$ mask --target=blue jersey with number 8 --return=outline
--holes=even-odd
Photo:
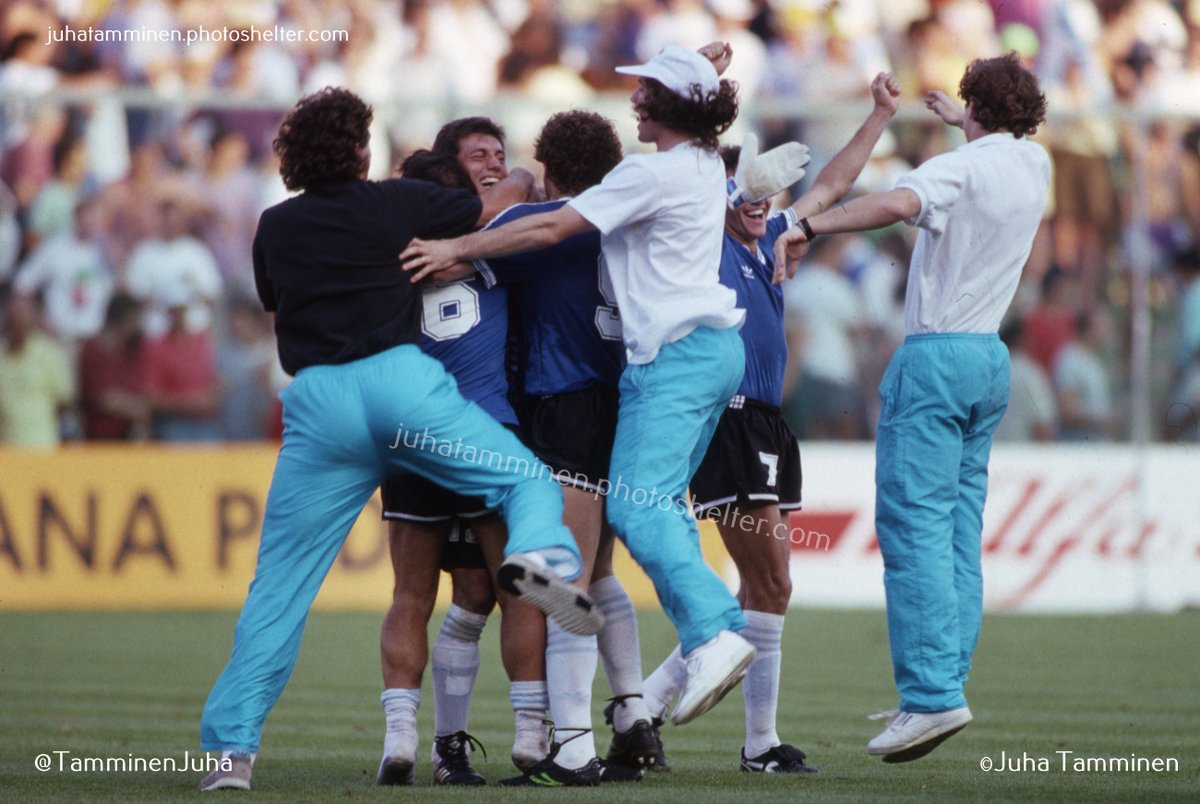
[[[507,381],[505,371],[505,347],[508,325],[508,292],[502,287],[488,288],[479,278],[430,286],[423,289],[420,348],[427,354],[439,360],[457,382],[460,393],[467,399],[476,403],[503,424],[516,424],[516,416],[507,398]]]

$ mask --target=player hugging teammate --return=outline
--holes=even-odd
[[[788,210],[768,218],[771,197],[803,176],[804,148],[717,150],[718,139],[737,115],[736,88],[720,77],[732,55],[718,42],[694,52],[670,45],[644,65],[617,69],[640,79],[631,99],[640,139],[656,151],[624,157],[610,121],[579,110],[551,116],[537,139],[535,157],[544,167],[545,192],[534,191],[530,173],[506,168],[502,130],[486,118],[465,118],[445,125],[431,148],[405,160],[402,181],[364,182],[366,108],[337,95],[325,120],[302,113],[334,95],[306,97],[285,123],[280,140],[303,126],[344,126],[338,105],[349,105],[360,118],[348,133],[345,171],[294,183],[306,192],[264,213],[254,253],[263,304],[275,310],[284,366],[298,375],[284,402],[289,423],[268,505],[256,578],[239,623],[233,658],[210,697],[202,729],[204,748],[221,750],[235,765],[206,777],[201,788],[248,787],[263,720],[287,679],[307,609],[372,481],[382,483],[396,585],[380,641],[387,728],[378,784],[413,784],[417,760],[416,713],[440,568],[450,569],[455,594],[431,655],[436,711],[432,763],[437,784],[483,785],[469,758],[477,742],[466,730],[483,626],[497,599],[502,608],[501,647],[517,726],[511,757],[521,773],[500,783],[519,786],[584,786],[640,779],[645,769],[665,764],[659,726],[688,723],[715,705],[745,676],[746,731],[739,767],[746,772],[813,773],[802,751],[781,741],[776,731],[783,621],[790,595],[788,541],[775,538],[786,511],[800,506],[800,452],[779,411],[786,358],[779,279],[793,270],[794,235],[846,194],[896,110],[897,82],[885,72],[870,86],[875,106],[857,133]],[[648,573],[681,644],[643,686],[635,611],[611,568],[614,535]],[[357,239],[381,270],[351,288],[366,303],[372,282],[384,282],[403,327],[356,319],[346,304],[347,256],[311,239],[326,219],[376,226],[389,237]],[[742,580],[736,599],[702,558],[688,486],[700,513],[735,506],[752,516],[715,517]],[[428,421],[437,437],[485,447],[539,470],[535,479],[423,451],[411,429]],[[599,655],[614,694],[604,714],[614,733],[605,759],[598,758],[591,724],[591,688]],[[370,432],[355,429],[355,410],[328,408],[348,388],[359,389]],[[520,388],[507,385],[506,346],[510,328],[519,337]],[[380,425],[402,426],[367,458],[340,447],[383,435]],[[638,503],[636,489],[654,490],[671,505]],[[381,264],[387,247],[410,275]],[[543,721],[548,709],[555,730],[549,741]],[[299,585],[285,605],[278,589]],[[454,416],[422,396],[428,389]],[[333,416],[335,445],[322,423]],[[377,195],[373,219],[361,211]],[[407,387],[395,403],[387,390]]]

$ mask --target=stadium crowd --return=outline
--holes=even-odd
[[[910,102],[932,88],[953,93],[969,60],[1014,49],[1035,69],[1049,99],[1050,123],[1038,136],[1054,157],[1054,195],[1003,334],[1013,354],[1014,393],[998,438],[1017,440],[1106,440],[1130,436],[1131,267],[1136,260],[1148,263],[1153,335],[1150,379],[1155,438],[1200,440],[1200,2],[1155,0],[944,0],[809,2],[802,0],[572,0],[441,0],[217,4],[188,0],[14,0],[0,12],[0,286],[0,442],[47,447],[66,439],[264,439],[278,434],[276,394],[287,378],[278,367],[270,322],[254,299],[249,249],[260,211],[286,197],[270,144],[285,110],[301,95],[327,85],[346,85],[377,107],[372,161],[383,174],[455,114],[514,97],[512,118],[497,112],[519,154],[549,110],[596,105],[608,92],[627,90],[612,66],[645,61],[666,44],[728,40],[737,55],[728,75],[741,85],[743,131],[756,122],[766,145],[799,138],[813,150],[812,177],[854,129],[837,117],[783,118],[769,114],[780,103],[816,110],[862,100],[875,72],[893,70]],[[816,241],[799,276],[786,286],[791,352],[784,412],[801,439],[868,439],[875,430],[878,380],[902,336],[900,310],[913,230],[902,225],[876,235],[841,235]],[[881,142],[860,181],[860,192],[890,188],[897,176],[946,147],[941,127],[899,121]],[[59,32],[71,31],[299,30],[323,34],[282,42],[227,35],[196,42],[69,40]]]

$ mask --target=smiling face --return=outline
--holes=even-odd
[[[645,78],[639,78],[638,85],[630,98],[634,113],[638,121],[637,128],[639,142],[648,143],[656,142],[662,130],[662,125],[650,118],[647,113],[645,104],[648,96],[648,92]]]
[[[765,235],[767,218],[771,203],[770,198],[756,203],[746,202],[735,208],[726,210],[725,221],[725,231],[752,251],[756,247],[757,241]],[[727,176],[732,177],[732,171],[727,171]]]
[[[477,190],[481,193],[508,176],[504,146],[496,137],[474,132],[463,137],[459,142],[456,158],[469,175]]]

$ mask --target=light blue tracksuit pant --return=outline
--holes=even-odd
[[[717,635],[720,630],[741,630],[746,624],[736,600],[716,573],[705,562],[700,548],[698,527],[686,500],[686,489],[706,452],[721,415],[742,381],[745,357],[741,337],[735,329],[699,328],[677,341],[664,345],[652,363],[627,366],[620,380],[620,407],[609,477],[607,508],[610,524],[653,583],[663,608],[677,629],[684,655]]]
[[[508,526],[507,554],[550,547],[566,548],[578,557],[574,539],[562,521],[562,492],[517,438],[476,405],[464,399],[441,364],[408,344],[350,363],[304,368],[282,394],[285,430],[267,501],[255,575],[236,627],[232,656],[208,698],[200,725],[203,749],[258,751],[263,722],[281,693],[295,663],[309,608],[354,522],[376,488],[392,473],[414,472],[458,493],[485,498],[488,507],[500,509]]]
[[[991,438],[1007,407],[1010,379],[1009,354],[995,334],[933,334],[908,337],[890,361],[880,385],[882,406],[877,436],[876,489],[876,527],[883,560],[889,635],[894,674],[902,711],[937,712],[965,706],[964,686],[979,633],[982,616],[981,535]]]

